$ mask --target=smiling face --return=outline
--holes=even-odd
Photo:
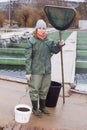
[[[37,32],[41,34],[42,34],[46,33],[46,29],[42,27],[41,27],[37,29]]]
[[[40,39],[43,40],[45,39],[47,34],[46,33],[46,22],[43,20],[41,19],[37,21],[35,29],[34,34],[35,37]]]
[[[42,27],[39,27],[37,30],[37,37],[42,40],[44,40],[46,37],[46,29]]]

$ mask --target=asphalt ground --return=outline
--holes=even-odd
[[[26,130],[32,126],[33,128],[42,129],[49,129],[68,130],[87,130],[87,95],[85,95],[74,93],[70,91],[70,86],[66,84],[64,85],[65,87],[65,103],[63,104],[62,88],[57,102],[57,103],[56,107],[47,107],[48,111],[49,109],[50,115],[48,116],[43,114],[42,117],[42,118],[35,117],[32,112],[30,119],[30,120],[28,123],[22,124],[16,122],[14,116],[14,110],[15,106],[21,103],[24,104],[31,106],[31,103],[28,91],[26,93],[27,84],[18,83],[9,81],[1,80],[0,81],[0,119],[0,126],[5,128],[3,129],[6,130],[12,130],[12,127],[14,127],[14,129],[13,130],[20,130],[19,128],[21,125],[22,130]]]

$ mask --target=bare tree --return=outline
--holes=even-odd
[[[33,25],[33,13],[34,15],[33,9],[29,6],[21,6],[23,7],[19,8],[18,9],[15,13],[16,19],[19,25],[19,26],[30,27]]]
[[[82,1],[79,6],[77,8],[78,11],[81,16],[80,19],[84,19],[87,20],[87,2],[82,3]]]

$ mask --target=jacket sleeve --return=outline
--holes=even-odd
[[[49,40],[48,39],[47,45],[49,48],[51,53],[57,54],[60,50],[60,46],[58,41],[58,43],[53,42],[55,41]]]
[[[25,50],[25,66],[26,74],[31,74],[31,70],[32,58],[32,43],[29,41],[28,40]]]
[[[55,43],[54,41],[51,41],[50,47],[51,53],[55,53],[56,55],[60,50],[60,48],[59,43]]]

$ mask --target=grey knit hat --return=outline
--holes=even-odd
[[[36,27],[36,29],[41,28],[45,28],[46,30],[46,22],[43,20],[41,19],[37,21],[35,29]]]

